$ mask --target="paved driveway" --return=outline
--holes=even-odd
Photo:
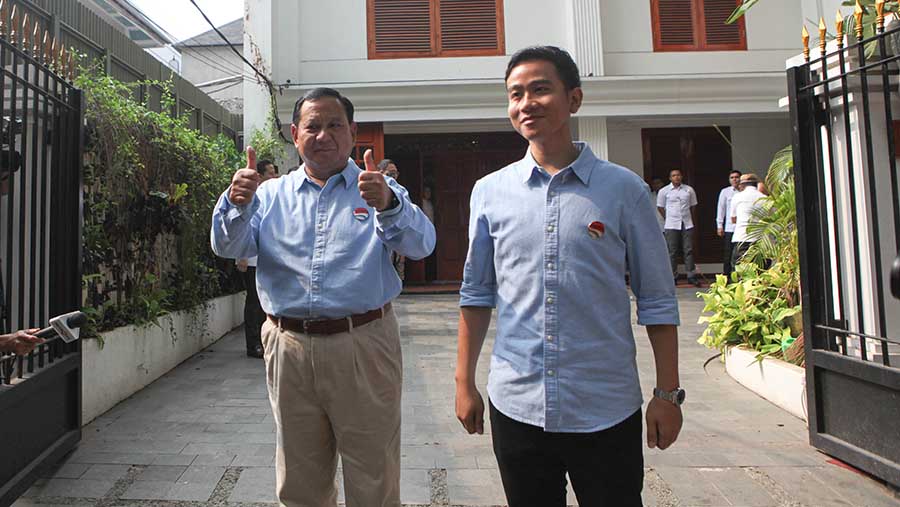
[[[16,506],[41,504],[149,506],[262,505],[274,503],[274,425],[267,401],[262,361],[245,357],[242,333],[230,334],[90,424],[78,449],[27,493]],[[688,393],[684,429],[676,445],[665,452],[646,451],[645,506],[839,506],[894,507],[900,505],[900,496],[866,477],[828,463],[828,458],[808,446],[805,424],[741,387],[728,377],[719,361],[712,362],[705,372],[701,364],[713,354],[696,343],[702,328],[695,324],[702,306],[689,289],[679,289],[682,315],[681,342],[681,379]],[[396,306],[404,337],[404,384],[402,501],[408,506],[488,506],[505,504],[489,436],[467,436],[453,414],[457,298],[453,296],[411,296],[398,299]],[[635,328],[644,393],[650,393],[654,378],[651,352],[644,328]],[[486,383],[489,341],[479,365],[480,384]]]

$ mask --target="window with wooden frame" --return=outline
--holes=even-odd
[[[429,57],[487,56],[505,55],[503,15],[503,0],[367,0],[368,44],[368,55],[370,59]]]
[[[651,0],[651,13],[654,44],[654,51],[660,52],[669,51],[710,51],[747,50],[745,25],[743,17],[731,25],[724,24],[741,0]]]

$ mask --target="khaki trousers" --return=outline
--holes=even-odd
[[[335,480],[338,452],[342,460],[346,501],[348,507],[400,507],[399,483],[400,467],[402,360],[398,325],[392,309],[384,317],[344,333],[329,335],[306,335],[281,329],[268,318],[263,326],[261,338],[265,353],[268,392],[276,424],[276,492],[280,505],[290,507],[335,507],[337,498]]]

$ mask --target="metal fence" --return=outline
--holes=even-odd
[[[900,438],[895,428],[900,415],[900,303],[889,294],[891,265],[900,250],[900,189],[898,185],[896,139],[900,133],[900,125],[894,120],[900,111],[898,64],[900,60],[900,27],[884,33],[883,18],[879,17],[877,35],[865,39],[858,19],[855,42],[844,47],[843,23],[838,23],[838,37],[831,53],[822,40],[819,58],[811,60],[806,49],[806,63],[787,70],[794,136],[793,147],[797,196],[807,369],[807,395],[811,443],[824,451],[900,486]]]
[[[65,77],[50,69],[68,70],[66,63],[51,51],[53,41],[26,39],[19,25],[14,30],[7,17],[0,15],[0,172],[0,273],[2,279],[1,332],[46,326],[50,317],[80,308],[81,288],[81,194],[83,96]],[[0,462],[0,506],[9,504],[30,485],[44,463],[53,462],[72,449],[80,438],[81,386],[80,344],[65,344],[55,338],[26,356],[0,355],[0,413],[10,415],[0,419],[3,458]]]
[[[7,9],[14,5],[19,11],[20,20],[26,13],[39,29],[40,38],[46,31],[51,41],[55,36],[61,47],[75,50],[87,56],[89,61],[99,62],[110,76],[127,83],[143,81],[163,81],[172,80],[176,109],[173,114],[191,114],[191,126],[207,135],[223,134],[233,140],[241,148],[242,115],[233,114],[202,91],[150,55],[146,51],[77,0],[6,0]],[[146,102],[151,109],[161,112],[162,88],[154,85],[142,85],[135,88],[135,98]]]

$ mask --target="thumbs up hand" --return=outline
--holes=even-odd
[[[228,197],[231,202],[236,205],[241,206],[251,203],[258,187],[261,181],[261,178],[256,169],[256,154],[254,149],[248,146],[246,151],[247,159],[247,164],[245,168],[237,170],[232,179],[232,185]]]
[[[386,210],[390,205],[393,196],[393,192],[388,185],[383,175],[377,171],[372,152],[372,150],[367,150],[364,155],[364,159],[366,170],[358,175],[358,186],[361,196],[366,202],[370,206],[380,212]]]

